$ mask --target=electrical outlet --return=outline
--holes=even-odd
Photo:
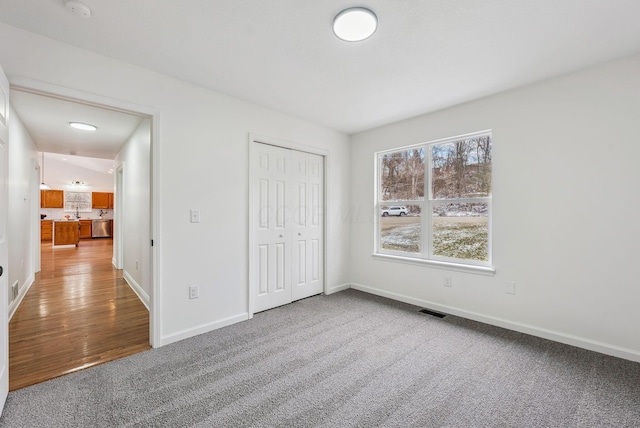
[[[191,223],[200,223],[200,211],[198,210],[190,210],[190,219]]]
[[[506,281],[505,286],[505,293],[514,295],[515,293],[515,281]]]
[[[139,270],[139,262],[137,259],[135,262],[135,266],[136,270]]]
[[[452,277],[450,276],[444,276],[443,278],[442,285],[446,287],[451,287],[452,285]]]
[[[189,286],[189,299],[197,299],[199,296],[199,285],[193,285]]]

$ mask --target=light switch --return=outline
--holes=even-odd
[[[190,210],[190,213],[191,223],[200,223],[200,211],[198,210]]]

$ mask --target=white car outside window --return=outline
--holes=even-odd
[[[407,208],[403,206],[392,206],[382,210],[382,215],[383,217],[390,216],[405,216],[409,213],[408,212]]]

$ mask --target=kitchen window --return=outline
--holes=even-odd
[[[376,219],[375,233],[376,243],[375,255],[393,258],[403,261],[412,260],[450,267],[466,267],[492,273],[491,262],[491,210],[492,140],[490,131],[479,132],[376,153],[377,177],[375,201]]]
[[[64,191],[64,212],[92,212],[91,199],[91,192],[80,192]]]

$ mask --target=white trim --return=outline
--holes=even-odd
[[[249,133],[249,150],[248,205],[249,211],[247,223],[248,231],[247,251],[248,255],[248,278],[247,289],[248,293],[247,306],[248,319],[252,319],[254,314],[255,302],[254,304],[252,270],[254,259],[252,248],[254,248],[254,236],[252,224],[252,214],[254,211],[253,192],[254,168],[254,157],[255,143],[271,145],[279,147],[303,152],[323,156],[323,197],[324,201],[323,224],[323,294],[331,294],[327,287],[327,246],[328,227],[327,214],[329,212],[329,201],[327,197],[329,193],[329,181],[328,177],[329,163],[329,151],[314,147],[299,144],[288,141],[253,133]]]
[[[441,312],[511,330],[569,345],[636,362],[640,362],[640,352],[633,350],[577,336],[496,317],[437,303],[363,285],[352,283],[351,288],[360,291],[384,297]]]
[[[70,88],[19,76],[11,77],[10,84],[11,89],[17,90],[30,93],[44,95],[61,99],[66,99],[81,104],[98,105],[102,108],[125,112],[140,116],[152,116],[158,112],[154,108],[137,104],[92,93],[85,92]]]
[[[158,347],[161,342],[162,320],[161,312],[162,308],[161,299],[161,244],[159,224],[161,220],[160,205],[160,190],[161,177],[159,172],[160,164],[160,113],[156,107],[141,105],[118,99],[65,87],[20,76],[13,76],[10,82],[10,88],[22,91],[70,100],[74,102],[95,105],[108,109],[125,112],[143,117],[151,118],[151,166],[152,170],[151,185],[151,195],[152,201],[150,225],[152,230],[151,239],[155,242],[151,250],[151,266],[150,313],[149,334],[151,347]]]
[[[147,309],[149,310],[150,299],[148,295],[144,290],[126,270],[123,270],[123,278],[138,297]]]
[[[485,271],[492,275],[496,272],[492,260],[492,195],[481,197],[463,197],[452,199],[434,199],[431,185],[433,181],[432,172],[432,152],[431,147],[473,138],[488,136],[493,140],[492,129],[481,131],[414,144],[375,152],[374,157],[374,245],[373,256],[388,256],[387,259],[408,262],[412,261],[418,264],[425,264],[455,270],[474,272]],[[487,205],[487,261],[479,260],[467,260],[434,255],[433,244],[434,236],[432,216],[435,204],[447,204],[448,203],[481,203]],[[382,156],[417,149],[424,149],[424,194],[422,199],[410,200],[399,200],[383,201],[381,193]],[[382,249],[381,238],[381,211],[383,206],[416,206],[421,209],[420,220],[421,232],[420,253],[413,253]],[[487,269],[475,269],[476,265]]]
[[[465,134],[433,140],[425,141],[404,146],[396,147],[388,149],[375,152],[376,155],[381,154],[394,153],[398,151],[408,150],[428,145],[443,144],[458,141],[462,139],[470,139],[485,135],[490,134],[494,131],[491,129],[487,129],[482,131],[473,132]],[[424,190],[427,192],[427,189]]]
[[[149,241],[150,248],[151,272],[150,297],[150,344],[153,348],[161,346],[162,320],[162,293],[161,280],[162,276],[161,247],[162,243],[161,236],[161,218],[162,216],[160,203],[161,199],[160,190],[161,186],[160,161],[160,113],[156,111],[151,117],[151,134],[150,138],[151,142],[150,146],[151,166],[151,199],[150,208],[151,214],[149,239],[154,243],[153,247]]]
[[[114,206],[114,229],[113,238],[114,242],[113,251],[113,263],[116,269],[124,269],[124,233],[123,235],[125,212],[124,196],[125,182],[125,162],[121,162],[116,168],[114,180],[115,181]]]
[[[238,323],[249,319],[248,313],[244,313],[233,316],[214,322],[205,324],[192,328],[183,330],[170,335],[161,337],[161,338],[157,345],[158,347],[167,345],[181,340],[186,339],[202,334],[224,327]]]
[[[10,303],[8,311],[9,311],[8,316],[8,321],[10,321],[18,308],[22,302],[27,293],[35,281],[35,276],[33,272],[25,282],[22,287],[19,287],[19,293],[17,297]]]
[[[329,295],[338,292],[346,290],[352,287],[350,283],[344,283],[346,284],[342,284],[334,286],[328,287],[328,288],[325,293],[325,295]]]
[[[467,273],[477,274],[489,276],[494,276],[496,271],[494,267],[456,263],[427,259],[380,253],[373,253],[372,257],[380,260],[398,262],[436,268]]]

